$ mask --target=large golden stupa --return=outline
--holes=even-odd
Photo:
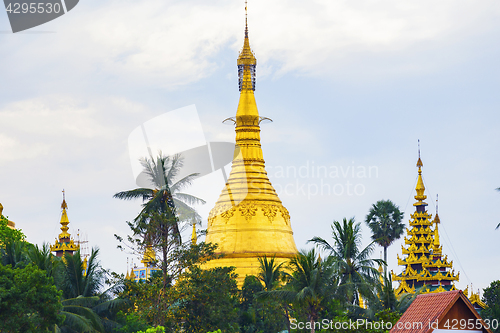
[[[236,126],[236,147],[231,172],[219,198],[209,215],[206,242],[218,243],[217,253],[223,254],[223,258],[206,262],[204,267],[209,268],[223,266],[234,266],[238,275],[238,283],[241,287],[246,275],[256,275],[259,271],[258,257],[262,256],[275,257],[278,262],[282,262],[296,255],[297,251],[290,222],[290,216],[288,211],[282,204],[267,175],[260,140],[260,123],[264,118],[259,116],[254,95],[256,59],[250,47],[248,35],[248,23],[245,29],[244,45],[237,60],[239,81],[240,99],[235,118],[230,118]]]

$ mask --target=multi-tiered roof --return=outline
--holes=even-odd
[[[410,229],[406,229],[407,235],[404,239],[406,247],[402,245],[402,253],[407,256],[402,259],[398,256],[398,264],[405,267],[402,273],[398,275],[392,274],[392,280],[401,282],[396,290],[397,296],[403,293],[415,293],[416,290],[423,287],[423,293],[429,293],[456,290],[454,282],[459,280],[459,273],[455,274],[453,268],[453,262],[448,260],[447,256],[443,257],[442,248],[440,244],[438,226],[440,222],[438,214],[432,220],[432,214],[429,214],[426,209],[427,204],[423,201],[428,197],[424,194],[425,188],[422,178],[422,170],[423,164],[419,156],[417,164],[418,170],[418,177],[416,189],[417,194],[415,198],[417,201],[414,205],[416,209],[409,222]]]

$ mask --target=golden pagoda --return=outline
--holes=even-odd
[[[69,221],[66,210],[68,208],[67,204],[65,200],[65,194],[63,189],[63,201],[61,205],[62,210],[61,221],[60,219],[61,228],[60,228],[62,232],[59,234],[59,238],[55,243],[54,245],[50,247],[51,252],[55,252],[57,257],[62,257],[66,252],[72,255],[76,251],[80,249],[79,245],[75,243],[70,234],[68,233],[69,227],[68,228]]]
[[[223,258],[210,261],[204,264],[204,268],[210,268],[222,266],[234,266],[238,275],[238,285],[242,285],[246,275],[256,275],[259,270],[258,256],[276,257],[277,262],[282,262],[296,255],[298,251],[294,242],[289,213],[280,200],[267,175],[260,140],[260,124],[262,120],[267,119],[259,116],[254,94],[256,80],[256,58],[249,45],[247,17],[245,27],[244,44],[237,61],[239,82],[240,98],[235,118],[228,118],[235,124],[236,138],[235,152],[231,172],[215,206],[209,213],[206,242],[217,243],[217,254],[223,254]]]
[[[416,289],[423,287],[423,293],[431,293],[456,290],[454,282],[459,280],[459,273],[455,274],[453,268],[453,262],[448,260],[446,255],[443,259],[442,248],[439,239],[439,233],[438,226],[440,222],[438,212],[432,221],[432,215],[427,212],[426,208],[427,204],[423,201],[428,197],[424,194],[425,188],[422,178],[422,170],[423,164],[419,154],[417,165],[418,169],[418,176],[416,188],[417,195],[414,197],[417,201],[414,205],[416,209],[415,213],[411,215],[409,223],[411,229],[406,229],[407,235],[404,239],[406,247],[402,246],[402,253],[407,256],[403,259],[398,256],[398,265],[404,266],[403,272],[398,275],[392,274],[392,280],[401,282],[395,292],[396,296],[406,293],[415,293]]]
[[[3,215],[3,206],[0,202],[0,217],[1,217],[7,220],[7,227],[12,228],[10,229],[15,229],[15,223],[9,220],[4,216]]]

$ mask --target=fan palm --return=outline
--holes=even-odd
[[[147,188],[143,187],[127,191],[118,192],[112,197],[124,200],[130,200],[139,198],[143,200],[142,210],[134,220],[137,224],[146,222],[154,213],[161,214],[169,214],[173,211],[178,221],[182,221],[201,222],[201,218],[191,205],[196,204],[204,204],[205,201],[192,195],[183,192],[181,191],[191,184],[198,174],[194,173],[186,176],[178,180],[176,178],[179,174],[183,166],[183,160],[181,155],[165,156],[160,152],[156,159],[144,158],[140,160],[145,173],[153,188]],[[181,238],[179,225],[175,222],[173,234],[181,244]]]
[[[404,214],[391,200],[381,200],[373,204],[365,219],[365,223],[368,225],[372,232],[371,238],[374,241],[384,249],[384,260],[387,264],[387,249],[392,243],[403,235],[405,225],[402,221]],[[384,265],[384,275],[386,275],[387,265]]]
[[[360,250],[361,240],[361,236],[360,223],[355,223],[354,217],[348,220],[345,217],[342,222],[334,221],[331,227],[332,228],[333,246],[321,237],[315,237],[308,241],[314,243],[319,247],[329,252],[333,262],[333,267],[339,279],[338,291],[342,294],[340,296],[352,305],[359,304],[358,293],[364,296],[371,293],[372,286],[376,283],[379,272],[374,267],[375,263],[383,264],[383,261],[379,259],[369,259],[374,249],[374,242],[370,243],[366,248]]]

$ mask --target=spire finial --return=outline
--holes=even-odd
[[[245,35],[243,48],[238,58],[237,63],[238,67],[239,87],[240,92],[243,91],[255,91],[255,74],[256,60],[255,56],[251,50],[249,42],[248,34],[247,5],[247,0],[245,0]]]
[[[425,188],[422,177],[422,169],[423,165],[422,161],[420,157],[420,140],[418,140],[418,162],[417,160],[418,174],[416,190],[417,194],[414,198],[420,202],[415,203],[414,206],[425,206],[428,205],[422,202],[428,197],[424,195]]]
[[[438,193],[436,196],[436,214],[434,219],[434,223],[436,223],[436,228],[437,226],[437,224],[440,223],[440,219],[438,213]]]
[[[64,189],[62,190],[63,196],[63,201],[61,205],[61,209],[65,209],[68,208],[65,200],[65,191]]]
[[[438,213],[438,194],[436,194],[436,216]]]
[[[419,174],[421,174],[421,167],[423,167],[423,164],[421,160],[420,147],[420,141],[418,138],[418,157],[417,166],[419,169]]]

